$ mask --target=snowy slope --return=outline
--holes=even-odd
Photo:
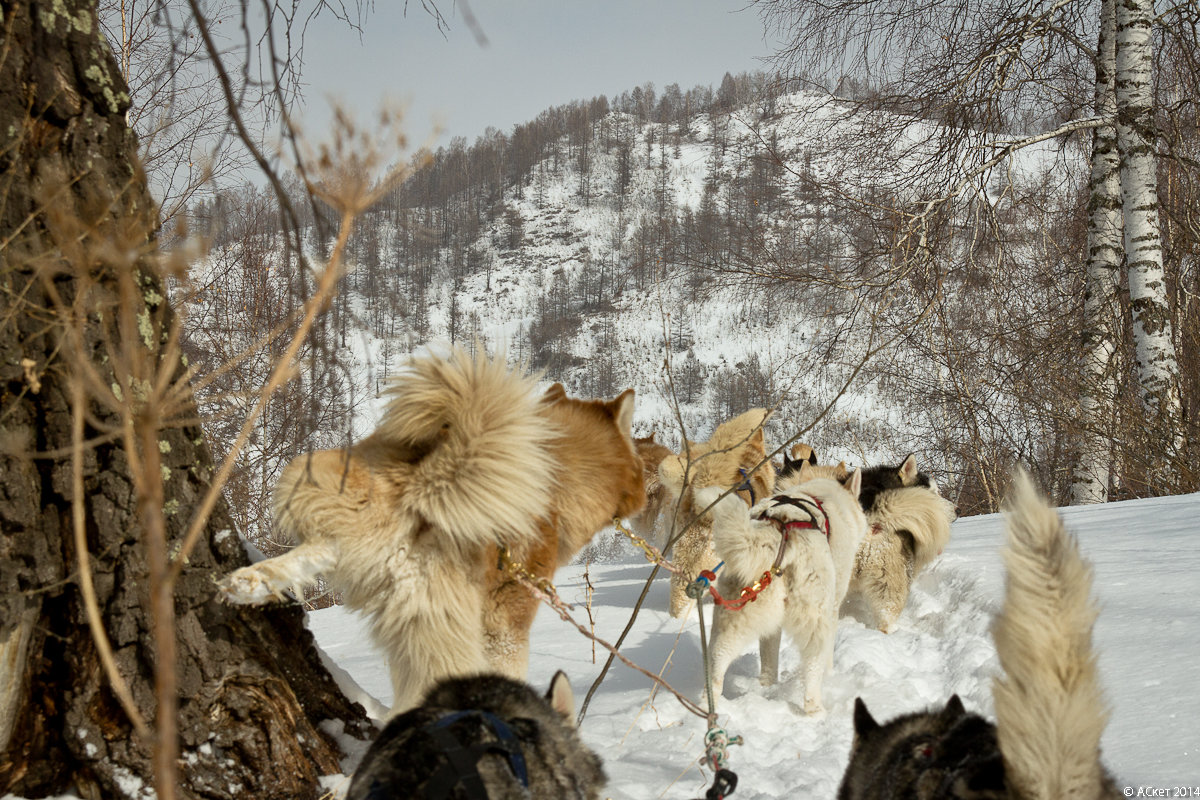
[[[784,645],[782,684],[764,690],[757,684],[757,653],[749,652],[732,665],[719,706],[722,726],[746,739],[743,746],[731,748],[731,768],[740,776],[737,798],[833,797],[850,748],[853,700],[861,694],[879,719],[943,701],[956,691],[969,709],[991,715],[990,682],[998,667],[988,628],[1002,597],[1002,518],[992,514],[957,521],[948,551],[919,579],[896,631],[886,636],[850,615],[841,619],[835,651],[835,666],[825,685],[826,716],[814,720],[796,712],[788,701],[800,687],[790,680],[799,658]],[[1200,784],[1200,694],[1194,680],[1200,648],[1200,552],[1194,545],[1200,499],[1200,494],[1062,510],[1095,568],[1095,590],[1102,607],[1096,631],[1100,670],[1113,713],[1103,741],[1106,762],[1124,785],[1164,788]],[[606,796],[615,798],[702,797],[711,777],[698,766],[705,726],[666,692],[653,693],[648,678],[616,663],[593,699],[581,729],[585,739],[604,758],[610,781]],[[697,617],[672,621],[666,613],[666,585],[658,582],[622,652],[696,700],[701,698],[702,677]],[[323,649],[376,699],[388,704],[391,694],[383,663],[367,642],[360,620],[340,607],[311,613],[309,623]],[[534,625],[530,680],[543,687],[557,668],[568,671],[580,702],[600,668],[592,662],[592,643],[543,607]],[[597,634],[613,642],[626,623],[650,568],[632,552],[613,563],[590,565],[587,572],[594,590],[591,608]],[[575,606],[575,618],[587,625],[585,566],[571,564],[556,575],[559,593]]]
[[[641,123],[627,113],[612,111],[603,119],[609,130],[628,129],[633,157],[628,187],[618,191],[617,148],[602,145],[608,136],[593,135],[589,195],[579,195],[580,172],[566,136],[517,185],[505,188],[501,204],[523,222],[519,246],[508,248],[505,215],[483,222],[466,246],[490,266],[453,279],[451,247],[440,247],[429,293],[428,328],[416,333],[413,318],[397,318],[394,352],[403,353],[420,344],[450,340],[450,301],[463,321],[456,340],[509,344],[510,355],[539,364],[539,348],[529,342],[539,322],[555,330],[554,343],[540,349],[558,353],[548,376],[579,396],[612,395],[631,385],[639,391],[640,434],[653,431],[674,446],[680,435],[662,364],[669,355],[677,377],[687,361],[701,387],[678,408],[690,438],[702,441],[719,422],[753,405],[770,405],[778,409],[767,433],[786,439],[816,419],[817,413],[839,395],[857,364],[873,326],[896,314],[910,325],[905,305],[875,288],[859,293],[816,279],[805,291],[751,289],[707,266],[706,245],[686,256],[673,251],[689,238],[718,239],[725,224],[741,230],[747,270],[757,257],[808,258],[807,248],[774,241],[804,238],[818,228],[834,242],[818,269],[837,285],[835,272],[848,262],[846,220],[815,215],[801,176],[873,183],[867,167],[893,179],[930,146],[931,125],[914,121],[903,127],[890,147],[881,147],[872,164],[861,163],[840,145],[870,122],[824,96],[802,92],[780,96],[774,114],[762,115],[750,104],[729,113],[698,113],[677,141],[677,124]],[[875,463],[915,450],[924,456],[923,467],[947,469],[944,458],[918,430],[932,409],[914,400],[912,386],[883,390],[870,365],[806,438],[825,458]],[[771,181],[778,194],[777,208],[760,216],[751,235],[737,212],[769,141],[779,166]],[[745,397],[737,410],[720,409],[716,396],[733,374],[760,378],[768,397]],[[1022,151],[1007,175],[1014,180],[1045,168],[1049,147]],[[707,182],[720,223],[685,225],[683,214],[698,212]],[[580,305],[580,286],[596,280],[602,275],[604,304]],[[666,224],[671,245],[638,246],[639,235]],[[932,380],[928,365],[901,352],[902,371]],[[385,274],[402,274],[413,266],[384,247]],[[868,311],[855,318],[829,308],[855,304]],[[612,377],[605,389],[595,389],[599,372]],[[875,357],[878,362],[903,345],[899,343]],[[383,225],[383,242],[398,232]],[[371,363],[384,363],[377,351]],[[416,219],[429,209],[415,208]]]

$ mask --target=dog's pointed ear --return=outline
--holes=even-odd
[[[575,724],[575,713],[573,692],[566,675],[563,671],[559,669],[553,677],[545,697],[553,709],[562,715],[572,728]]]
[[[556,383],[547,389],[543,397],[543,399],[549,402],[555,402],[568,398],[565,389],[561,383]]]
[[[749,437],[748,442],[750,445],[765,449],[765,440],[763,428],[759,426]]]
[[[837,471],[840,476],[839,480],[844,481],[848,478],[850,474],[844,460],[841,460],[837,466]]]
[[[855,470],[847,479],[844,485],[847,491],[857,500],[861,492],[862,482],[862,470]]]
[[[808,461],[811,465],[816,466],[818,463],[817,455],[814,450],[810,448],[809,452]]]
[[[947,702],[942,714],[945,719],[952,720],[962,716],[966,713],[965,708],[959,696],[955,693]]]
[[[629,388],[609,403],[609,407],[618,426],[625,435],[632,439],[632,424],[635,402],[635,389]]]
[[[867,708],[861,697],[856,697],[855,704],[853,722],[854,720],[854,731],[857,736],[862,736],[870,733],[876,730],[880,727]]]
[[[916,482],[918,474],[917,462],[915,457],[915,453],[910,453],[905,459],[898,471],[901,481],[904,486],[911,486]]]

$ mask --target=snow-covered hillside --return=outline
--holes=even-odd
[[[667,444],[703,439],[722,421],[755,405],[778,409],[767,430],[779,442],[816,423],[806,437],[827,458],[873,463],[917,450],[926,466],[957,476],[965,469],[951,447],[934,441],[968,402],[987,409],[972,425],[980,436],[991,426],[1008,426],[1001,438],[1043,440],[1028,403],[1018,408],[1008,394],[1016,381],[975,371],[968,387],[956,387],[941,358],[914,352],[931,346],[925,275],[887,276],[897,221],[887,215],[914,192],[914,175],[939,185],[951,178],[920,162],[934,146],[935,125],[896,117],[889,144],[864,151],[851,145],[876,119],[856,114],[853,104],[810,93],[780,94],[761,89],[725,106],[709,92],[649,113],[635,100],[594,101],[551,110],[511,133],[439,150],[431,164],[357,221],[348,254],[355,266],[346,287],[359,330],[351,369],[373,386],[421,344],[450,341],[508,346],[510,357],[542,370],[580,396],[614,395],[630,385],[639,391],[639,433],[656,432]],[[959,278],[949,274],[959,258],[985,270],[982,257],[946,245],[938,263],[948,300],[937,324],[972,326],[971,313],[990,314],[982,297],[956,297]],[[1013,185],[1047,179],[1047,148],[1033,148],[1006,166],[997,208],[1015,204]],[[968,366],[964,340],[955,344],[955,370]],[[1071,171],[1058,162],[1055,182],[1069,184]],[[980,197],[990,198],[992,182],[984,176]],[[971,335],[977,340],[988,322],[979,319]],[[1040,242],[1047,224],[1031,222]],[[954,390],[954,402],[929,398]],[[849,202],[866,191],[874,201]],[[968,245],[979,234],[961,231]],[[1014,253],[1024,245],[1009,235]]]
[[[738,798],[833,797],[849,754],[854,697],[862,696],[878,719],[942,702],[957,691],[969,709],[991,715],[991,681],[998,668],[988,626],[1002,599],[1003,571],[998,553],[1002,538],[1002,517],[991,515],[958,520],[947,552],[919,578],[896,631],[886,636],[851,615],[840,620],[834,668],[825,683],[826,716],[808,719],[788,703],[796,687],[798,657],[785,640],[781,684],[764,690],[757,683],[757,654],[751,651],[733,664],[719,708],[721,724],[746,742],[731,749],[731,768],[739,775]],[[1200,494],[1062,510],[1092,564],[1101,611],[1095,631],[1100,673],[1113,712],[1102,743],[1106,762],[1124,786],[1163,789],[1200,785],[1200,693],[1194,681],[1200,648],[1200,550],[1195,545]],[[648,679],[617,662],[595,696],[581,728],[585,741],[603,757],[610,781],[605,796],[635,800],[702,797],[712,777],[698,765],[706,725],[665,692],[654,692]],[[654,589],[622,651],[696,700],[701,698],[702,671],[696,615],[680,621],[667,616],[665,578]],[[613,642],[624,626],[650,568],[631,553],[609,563],[565,566],[557,575],[558,591],[575,606],[575,619],[588,625],[587,584],[594,588],[590,609],[597,634]],[[370,648],[360,621],[340,607],[311,613],[309,623],[324,651],[382,705],[390,702],[390,688],[381,657]],[[598,671],[591,642],[544,607],[535,621],[530,676],[533,685],[544,686],[557,668],[568,671],[580,701]],[[345,778],[332,778],[328,785],[345,790]]]

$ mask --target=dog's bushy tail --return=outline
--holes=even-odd
[[[912,535],[914,548],[913,559],[914,574],[921,571],[942,553],[949,541],[954,513],[952,503],[925,487],[915,486],[884,491],[877,495],[872,512],[868,514],[868,521],[894,531],[906,530]]]
[[[556,478],[550,446],[561,434],[539,410],[542,396],[536,390],[536,378],[509,370],[502,354],[492,359],[456,348],[445,358],[430,356],[415,357],[386,393],[390,398],[376,435],[417,453],[405,494],[405,506],[438,527],[459,546],[476,547],[498,541],[515,546],[537,537],[537,519],[546,516]]]
[[[1016,473],[1007,506],[1007,546],[1003,554],[1007,570],[1005,604],[992,630],[1004,675],[995,680],[994,693],[999,743],[1005,764],[1010,796],[1029,800],[1067,797],[1092,798],[1111,796],[1115,790],[1100,761],[1100,739],[1108,718],[1099,682],[1091,639],[1097,611],[1091,599],[1091,568],[1081,557],[1077,543],[1025,473]]]
[[[702,487],[694,490],[694,501],[697,512],[716,502],[710,512],[713,518],[713,549],[719,559],[725,562],[727,571],[740,578],[755,578],[770,566],[778,550],[779,534],[769,526],[752,523],[748,506],[735,494],[727,494],[721,497],[724,491],[721,487]]]

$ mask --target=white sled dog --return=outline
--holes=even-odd
[[[444,677],[494,671],[522,681],[528,665],[528,634],[539,602],[501,566],[503,548],[537,578],[549,578],[615,516],[629,516],[645,503],[641,460],[634,452],[630,429],[634,401],[632,389],[610,401],[569,399],[559,384],[538,393],[534,379],[508,370],[503,361],[454,349],[448,358],[416,357],[388,390],[391,400],[375,433],[348,449],[320,451],[295,459],[282,473],[274,495],[274,511],[281,529],[300,543],[292,551],[233,572],[220,586],[231,602],[256,603],[283,598],[290,587],[299,589],[323,574],[351,608],[365,612],[374,641],[388,659],[394,692],[393,715],[411,708],[433,684]]]
[[[867,518],[869,531],[857,554],[849,593],[862,595],[873,614],[879,631],[890,633],[907,602],[912,582],[947,546],[955,514],[953,504],[941,496],[928,476],[918,471],[915,454],[911,454],[898,466],[880,466],[864,469],[859,499]]]
[[[687,585],[704,569],[710,569],[718,563],[713,552],[710,514],[700,514],[707,504],[696,504],[693,494],[697,488],[715,486],[724,489],[734,486],[747,507],[774,491],[775,473],[772,464],[765,460],[766,453],[763,426],[770,412],[757,407],[719,425],[708,440],[702,443],[689,442],[680,455],[669,454],[662,457],[658,470],[661,486],[666,494],[664,527],[669,531],[683,531],[668,556],[679,570],[671,574],[669,610],[672,617],[681,617],[689,611],[693,602],[686,594]]]
[[[756,637],[760,644],[760,682],[767,686],[777,681],[781,633],[786,631],[799,646],[803,660],[805,714],[823,712],[821,688],[824,675],[831,667],[838,612],[848,588],[854,556],[866,532],[866,521],[857,500],[861,476],[855,471],[843,485],[834,479],[818,478],[776,494],[748,509],[740,499],[729,494],[713,508],[714,550],[726,562],[718,578],[718,591],[728,600],[736,600],[742,588],[754,584],[766,571],[773,571],[772,582],[750,603],[737,610],[717,606],[714,611],[711,669],[714,697],[720,696],[727,667]],[[702,508],[722,494],[720,488],[695,489],[695,504]]]
[[[1093,577],[1074,539],[1025,473],[1016,474],[1007,505],[1006,589],[1004,607],[991,630],[1003,673],[993,684],[996,724],[966,710],[956,695],[943,708],[908,714],[882,724],[875,721],[860,698],[856,701],[852,752],[838,795],[839,800],[899,800],[903,798],[936,797],[951,800],[1040,800],[1059,797],[1098,800],[1123,796],[1101,762],[1100,740],[1108,719],[1091,640],[1097,610],[1090,596]]]

